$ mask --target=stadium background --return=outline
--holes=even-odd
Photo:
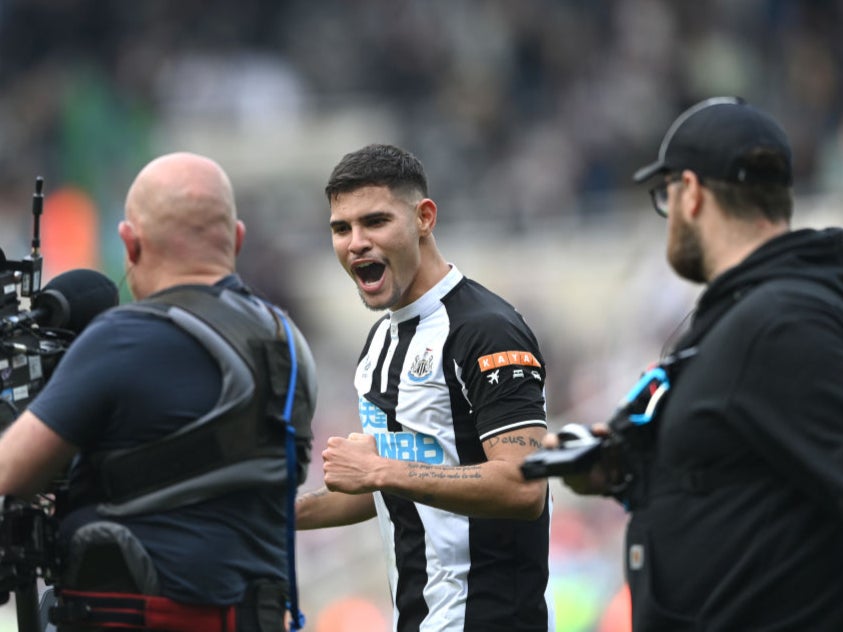
[[[444,252],[463,272],[505,295],[529,320],[541,341],[548,364],[548,409],[555,428],[565,421],[602,422],[693,306],[698,289],[675,279],[664,264],[664,224],[651,212],[646,191],[629,186],[633,169],[653,159],[664,128],[683,107],[714,94],[739,94],[777,116],[793,140],[797,181],[797,226],[839,224],[843,181],[843,2],[830,0],[613,0],[286,0],[143,0],[0,0],[0,246],[11,260],[27,255],[31,233],[30,203],[35,175],[45,177],[47,200],[41,226],[47,277],[74,267],[97,267],[119,282],[123,257],[116,231],[125,192],[136,171],[155,154],[178,150],[200,151],[218,160],[231,176],[248,233],[239,271],[254,288],[285,306],[312,342],[320,373],[315,457],[306,490],[321,484],[318,453],[326,438],[358,427],[351,375],[364,336],[375,315],[365,310],[332,255],[323,186],[330,169],[343,154],[370,142],[394,142],[423,159],[440,212],[438,239]],[[383,556],[374,523],[298,535],[301,600],[311,629],[320,632],[382,631],[390,617]],[[622,584],[620,548],[624,510],[606,501],[573,497],[556,480],[551,569],[560,632],[596,632],[607,604]],[[0,608],[0,630],[14,630],[14,605]]]

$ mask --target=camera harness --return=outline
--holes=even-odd
[[[308,385],[299,379],[295,332],[279,308],[265,304],[278,328],[276,338],[266,341],[266,329],[257,318],[245,317],[233,291],[211,286],[180,286],[118,309],[141,311],[166,318],[198,339],[219,363],[223,376],[222,392],[216,406],[204,416],[160,440],[124,450],[115,450],[89,455],[81,491],[70,495],[70,507],[96,502],[98,512],[106,518],[174,508],[253,485],[287,483],[288,609],[292,614],[291,630],[300,630],[305,622],[299,609],[295,561],[295,498],[300,469],[296,457],[296,437],[308,437],[313,404],[308,394]],[[59,622],[136,629],[195,630],[199,621],[206,632],[234,630],[236,606],[187,606],[159,596],[60,590],[62,603],[50,615]],[[281,457],[286,459],[286,469],[279,467]]]

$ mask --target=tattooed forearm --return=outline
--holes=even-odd
[[[478,479],[482,478],[482,472],[480,467],[476,465],[472,466],[449,467],[433,466],[421,463],[412,462],[408,464],[408,475],[410,478],[447,479]]]
[[[326,495],[330,493],[326,487],[322,487],[322,488],[309,492],[302,494],[296,498],[296,503],[304,502],[310,499],[315,499]]]
[[[453,467],[433,466],[424,463],[410,462],[408,466],[408,477],[417,480],[453,480],[482,479],[482,470],[478,465]],[[436,495],[429,493],[404,493],[405,497],[412,501],[435,506],[436,502]]]

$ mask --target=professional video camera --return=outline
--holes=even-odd
[[[41,289],[43,259],[40,250],[40,220],[43,210],[43,178],[37,177],[32,203],[33,233],[31,253],[20,260],[8,260],[0,249],[0,397],[0,433],[12,423],[43,387],[72,341],[96,315],[119,303],[117,286],[98,271],[84,269],[72,270],[57,276]],[[0,496],[0,604],[7,602],[11,591],[15,592],[19,631],[41,630],[37,602],[36,579],[40,577],[48,584],[55,582],[59,569],[56,541],[55,501],[64,480],[55,480],[51,489],[34,501],[26,501],[8,496]],[[21,310],[21,299],[28,300],[31,311]]]
[[[45,384],[63,353],[73,339],[96,314],[116,304],[118,300],[116,287],[112,281],[97,271],[83,269],[73,270],[57,276],[41,290],[42,266],[43,261],[40,250],[40,220],[43,210],[43,178],[37,177],[32,205],[33,223],[32,252],[21,260],[9,260],[0,249],[0,358],[0,431],[11,423]],[[29,300],[31,311],[21,310],[21,298]]]
[[[576,424],[566,424],[558,434],[560,445],[555,449],[541,449],[529,455],[522,464],[521,470],[525,480],[554,476],[564,476],[587,473],[598,461],[604,465],[613,493],[622,491],[630,481],[632,476],[625,459],[628,448],[646,448],[652,445],[655,428],[652,422],[659,405],[671,386],[670,371],[678,362],[692,356],[697,351],[692,348],[665,359],[658,365],[646,371],[621,401],[608,423],[606,436],[596,436],[583,426]]]

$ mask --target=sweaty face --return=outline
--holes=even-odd
[[[330,224],[334,249],[339,262],[356,283],[359,294],[365,305],[372,310],[398,309],[418,298],[413,290],[420,266],[419,235],[414,202],[394,194],[389,188],[380,186],[366,186],[350,192],[340,194],[332,199]]]

